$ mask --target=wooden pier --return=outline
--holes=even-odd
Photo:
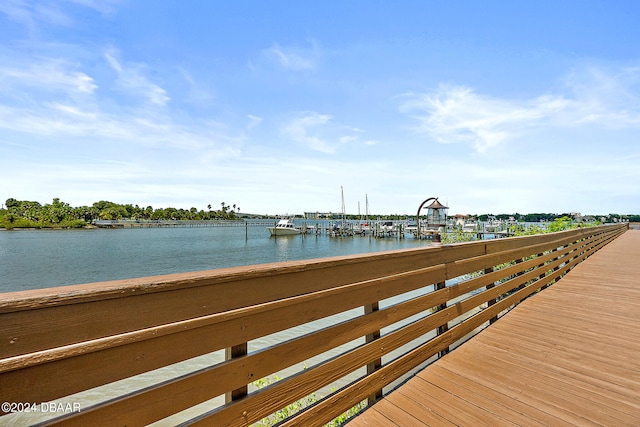
[[[576,426],[591,425],[614,426],[640,426],[640,279],[640,231],[629,231],[571,271],[551,288],[523,302],[496,323],[419,373],[413,378],[350,422],[348,427],[371,426],[421,426],[425,425],[492,426]]]
[[[640,425],[640,302],[640,232],[621,224],[543,234],[312,260],[295,261],[8,293],[0,295],[0,396],[11,405],[1,407],[0,424],[85,426],[90,425],[145,425],[160,421],[163,425],[206,426],[248,426],[266,418],[283,420],[281,426],[321,426],[357,408],[360,412],[349,425],[475,425]],[[159,378],[141,387],[112,386],[158,369],[215,353],[223,353],[225,358]],[[113,394],[98,400],[86,400],[78,394],[103,386]],[[26,410],[53,401],[63,410],[25,414]],[[255,389],[256,381],[286,372],[286,376],[268,386]],[[294,338],[273,338],[281,331],[303,328]],[[251,344],[268,337],[272,341],[255,349]]]

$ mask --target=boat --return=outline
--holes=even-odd
[[[389,233],[395,231],[396,227],[394,223],[391,221],[382,221],[384,222],[380,222],[378,228],[380,232],[385,233]]]
[[[472,221],[467,221],[469,222],[465,222],[462,228],[462,231],[465,232],[475,232],[477,228],[477,226],[476,222]]]
[[[409,233],[411,233],[415,235],[417,232],[417,223],[414,221],[416,220],[408,219],[405,222],[404,230]]]
[[[496,219],[497,218],[493,216],[489,216],[487,221],[484,225],[484,231],[487,233],[494,233],[499,230],[500,226],[500,221]]]
[[[283,218],[278,221],[274,226],[267,228],[271,236],[282,236],[302,234],[302,229],[296,227],[292,219],[287,218]]]

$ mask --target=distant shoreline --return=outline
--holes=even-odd
[[[50,230],[62,231],[65,230],[73,230],[92,229],[96,229],[100,228],[93,225],[87,225],[82,227],[17,227],[8,229],[6,228],[0,228],[0,231],[29,231]]]

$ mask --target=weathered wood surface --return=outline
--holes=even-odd
[[[497,322],[451,353],[440,359],[350,422],[348,427],[371,426],[463,425],[474,426],[574,426],[593,425],[616,426],[639,426],[640,420],[640,231],[630,230],[579,265],[550,288],[523,302]]]
[[[0,396],[12,402],[45,402],[215,351],[228,349],[233,358],[117,397],[55,420],[62,425],[145,425],[225,394],[233,400],[207,411],[189,425],[248,425],[369,365],[368,374],[287,421],[285,425],[322,425],[362,400],[381,395],[381,389],[439,353],[443,353],[477,328],[487,324],[523,299],[550,284],[625,231],[627,226],[607,226],[549,234],[352,256],[243,267],[3,294],[0,300]],[[362,310],[360,315],[244,355],[246,342],[356,308]],[[275,384],[244,396],[248,384],[357,339],[362,342],[354,348],[299,372]],[[420,289],[420,295],[374,310],[379,301]],[[430,287],[461,275],[481,271],[486,273],[432,291]],[[415,348],[403,349],[409,342],[431,335],[438,335]],[[401,347],[404,353],[383,365],[380,360]],[[410,318],[411,322],[380,334],[380,330]],[[469,317],[462,322],[452,322],[464,315]]]

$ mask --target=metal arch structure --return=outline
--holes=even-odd
[[[417,211],[416,220],[416,226],[417,228],[416,233],[417,231],[416,237],[419,239],[421,235],[420,232],[420,221],[419,216],[420,218],[420,212],[423,207],[427,202],[439,199],[436,197],[430,197],[422,202],[419,207]]]

